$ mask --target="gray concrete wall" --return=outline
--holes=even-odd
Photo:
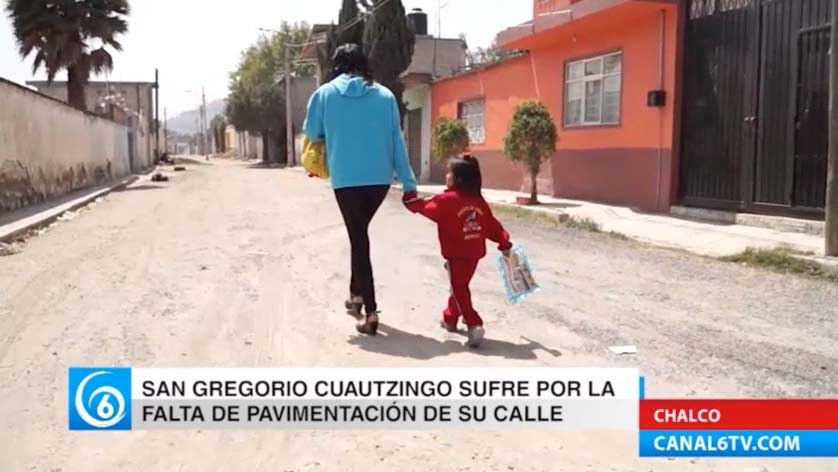
[[[107,182],[130,173],[128,142],[129,128],[89,113],[79,111],[57,100],[52,99],[10,82],[0,79],[0,213],[51,199],[88,186]]]
[[[90,81],[85,85],[85,91],[87,111],[98,113],[97,104],[105,95],[116,95],[120,97],[119,106],[134,115],[133,125],[136,129],[135,152],[136,159],[134,163],[136,168],[143,168],[153,163],[155,146],[154,125],[154,97],[153,83],[145,82],[112,82]],[[39,93],[64,102],[68,101],[67,83],[63,81],[55,81],[51,83],[44,81],[30,81],[26,84],[36,87]]]

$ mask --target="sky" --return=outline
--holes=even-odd
[[[154,81],[154,68],[159,68],[161,85],[160,94],[162,108],[167,108],[169,116],[198,107],[201,87],[205,88],[208,101],[226,97],[229,73],[237,66],[241,52],[260,36],[259,28],[276,28],[281,21],[319,23],[336,22],[341,0],[236,0],[231,2],[210,0],[132,0],[128,34],[122,37],[124,50],[114,56],[115,67],[108,77],[96,77],[97,80]],[[441,3],[441,29],[443,37],[457,37],[461,33],[465,33],[470,48],[489,46],[498,32],[507,27],[529,20],[532,14],[532,0],[403,0],[406,9],[421,8],[429,15],[429,33],[437,32],[437,11]],[[4,11],[0,10],[0,77],[20,83],[34,79],[45,79],[42,71],[33,77],[30,59],[21,60],[11,29],[11,23]],[[55,80],[67,80],[64,72]]]

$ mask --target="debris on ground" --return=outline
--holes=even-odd
[[[180,172],[181,171],[185,171],[186,169],[186,167],[184,166],[175,166],[174,169],[174,171]]]
[[[169,181],[169,177],[159,172],[158,172],[151,177],[151,181],[154,182],[167,182]]]
[[[78,213],[73,211],[68,211],[59,216],[58,219],[59,221],[66,222],[71,221],[77,218],[78,217]]]
[[[0,243],[0,257],[7,256],[15,255],[20,253],[21,251],[17,246],[9,244],[4,243]]]
[[[622,355],[637,354],[637,350],[636,346],[630,345],[624,346],[615,346],[609,347],[609,351],[617,355]]]

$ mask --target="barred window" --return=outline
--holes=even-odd
[[[482,99],[461,102],[459,106],[459,118],[464,122],[469,133],[470,141],[473,144],[485,144],[485,101]]]
[[[565,73],[565,91],[564,122],[566,126],[619,124],[621,111],[622,62],[622,53],[615,53],[567,63]]]

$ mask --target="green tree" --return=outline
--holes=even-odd
[[[527,101],[517,107],[504,142],[505,146],[505,153],[512,161],[523,163],[530,173],[531,179],[531,189],[530,204],[538,204],[537,189],[537,176],[541,169],[541,165],[555,153],[558,140],[556,127],[553,119],[546,107],[538,101]]]
[[[44,66],[50,83],[63,68],[67,70],[68,103],[80,109],[87,109],[84,90],[92,71],[98,73],[113,69],[113,58],[108,48],[120,51],[122,46],[116,37],[127,32],[128,26],[126,18],[130,11],[128,0],[8,0],[6,10],[12,21],[21,56],[25,58],[34,52],[33,73]]]
[[[227,119],[222,115],[216,115],[211,121],[210,126],[216,145],[216,152],[223,154],[226,150],[226,133]]]
[[[365,51],[368,55],[376,81],[388,88],[395,96],[399,105],[402,116],[404,117],[405,107],[402,101],[404,86],[401,82],[400,76],[411,64],[413,57],[415,42],[415,35],[407,20],[402,0],[362,0],[362,2],[371,12],[364,29],[363,44]]]
[[[473,50],[468,50],[466,57],[468,67],[473,68],[495,63],[522,54],[518,51],[501,49],[494,46],[487,48],[478,47]]]
[[[454,157],[468,149],[470,142],[468,131],[464,123],[460,120],[447,117],[441,117],[434,127],[432,134],[432,148],[434,160],[443,161]]]
[[[263,160],[269,161],[274,152],[280,150],[279,144],[285,142],[285,103],[284,90],[280,82],[285,75],[284,60],[286,44],[303,44],[309,36],[310,29],[307,23],[295,24],[283,22],[278,32],[269,37],[261,36],[256,43],[243,52],[238,68],[231,74],[226,114],[230,122],[240,131],[247,131],[261,134],[264,146]],[[301,50],[296,47],[289,47],[292,63],[291,76],[310,77],[314,75],[314,69],[311,65],[297,63]]]

